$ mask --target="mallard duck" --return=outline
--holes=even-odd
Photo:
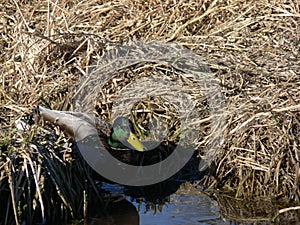
[[[170,142],[163,142],[153,150],[147,149],[147,143],[142,143],[137,137],[133,128],[132,122],[126,118],[122,117],[116,118],[112,124],[98,118],[93,114],[74,112],[50,110],[40,106],[37,110],[39,115],[44,121],[48,121],[59,127],[62,131],[75,139],[78,148],[82,156],[95,171],[100,174],[109,179],[111,175],[109,171],[115,171],[114,175],[119,177],[112,179],[114,182],[125,183],[128,175],[124,171],[132,169],[127,165],[144,166],[153,165],[164,160],[172,154],[173,150],[177,147],[176,143]],[[173,158],[173,163],[168,164],[171,169],[182,160],[186,160],[186,151],[194,151],[187,146],[175,154]],[[158,170],[163,177],[165,172]],[[190,160],[192,165],[196,163]],[[199,158],[196,159],[198,164]]]
[[[96,117],[92,114],[81,113],[77,112],[61,111],[47,109],[43,107],[39,106],[37,109],[39,115],[44,121],[48,121],[59,127],[65,133],[75,139],[76,142],[82,142],[89,137],[94,135],[97,133],[105,149],[109,151],[114,156],[120,160],[129,162],[133,151],[140,152],[144,152],[144,147],[137,137],[134,131],[132,123],[130,120],[124,117],[117,117],[112,125],[109,123]]]
[[[128,119],[124,117],[117,117],[112,124],[98,118],[93,114],[89,114],[76,112],[52,110],[39,106],[37,109],[39,115],[44,121],[48,121],[59,127],[65,133],[75,139],[75,141],[83,146],[83,148],[78,148],[83,155],[88,151],[90,145],[100,144],[96,141],[89,139],[96,134],[102,143],[100,151],[106,150],[118,160],[131,165],[148,165],[156,163],[164,159],[172,152],[175,147],[174,143],[170,143],[158,147],[154,150],[148,151],[147,147],[149,143],[142,143],[137,137],[133,128],[132,122]],[[86,156],[90,158],[95,156]]]

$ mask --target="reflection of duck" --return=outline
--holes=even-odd
[[[100,139],[106,149],[110,151],[115,157],[122,161],[130,161],[132,157],[132,150],[135,150],[137,152],[144,152],[144,147],[135,134],[133,128],[132,122],[124,117],[117,117],[112,125],[91,115],[83,113],[51,110],[47,109],[43,107],[39,106],[38,111],[41,117],[46,121],[52,122],[54,124],[60,127],[64,132],[72,137],[77,141],[81,141],[93,134],[93,130],[96,128]]]
[[[137,200],[141,198],[145,200],[146,202],[150,202],[156,204],[163,204],[171,194],[175,193],[183,183],[188,182],[195,182],[200,180],[204,178],[208,171],[199,174],[198,167],[200,162],[200,158],[196,156],[198,155],[196,151],[191,158],[182,169],[166,180],[161,182],[150,185],[144,186],[125,186],[124,194],[132,198]]]

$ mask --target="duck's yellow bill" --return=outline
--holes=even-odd
[[[142,151],[140,152],[144,151],[144,147],[142,143],[139,140],[136,135],[131,132],[130,133],[127,141],[135,150],[140,151]]]

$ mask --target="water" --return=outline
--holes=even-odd
[[[211,224],[225,224],[220,215],[219,211],[220,209],[217,202],[202,194],[188,193],[179,193],[174,194],[170,196],[170,201],[163,206],[161,211],[153,212],[153,210],[147,210],[144,203],[140,208],[139,212],[140,220],[140,224],[143,225],[164,224],[181,225],[185,224],[189,225],[194,224],[202,225]]]
[[[194,225],[192,224],[203,225],[210,224],[219,225],[230,224],[220,217],[220,209],[217,202],[201,192],[191,185],[187,183],[185,184],[181,184],[177,191],[169,196],[166,196],[164,200],[157,200],[157,203],[150,202],[142,198],[137,198],[123,194],[129,191],[124,190],[118,185],[113,185],[105,184],[103,188],[119,195],[123,195],[128,205],[123,208],[130,208],[130,204],[134,206],[136,213],[135,217],[139,217],[133,219],[128,217],[128,214],[133,215],[135,214],[131,211],[125,210],[123,215],[122,210],[111,213],[109,217],[105,218],[92,220],[90,224],[128,224],[153,225],[157,224],[172,225]],[[116,219],[111,218],[115,216],[119,218],[116,223]]]
[[[95,217],[78,224],[91,225],[191,225],[225,225],[229,224],[258,225],[281,224],[300,224],[300,218],[299,211],[293,211],[272,223],[271,220],[281,207],[283,208],[287,206],[275,204],[271,201],[262,199],[258,201],[251,198],[246,200],[234,198],[233,196],[224,194],[220,195],[216,193],[214,200],[189,182],[183,183],[167,182],[149,187],[124,187],[121,185],[103,183],[102,191],[107,193],[111,200],[107,208],[107,212],[106,216]]]

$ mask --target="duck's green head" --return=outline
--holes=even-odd
[[[144,147],[135,134],[133,130],[133,126],[131,121],[124,117],[117,117],[114,121],[112,131],[109,140],[109,145],[116,148],[125,146],[132,149],[139,151],[144,151]]]

